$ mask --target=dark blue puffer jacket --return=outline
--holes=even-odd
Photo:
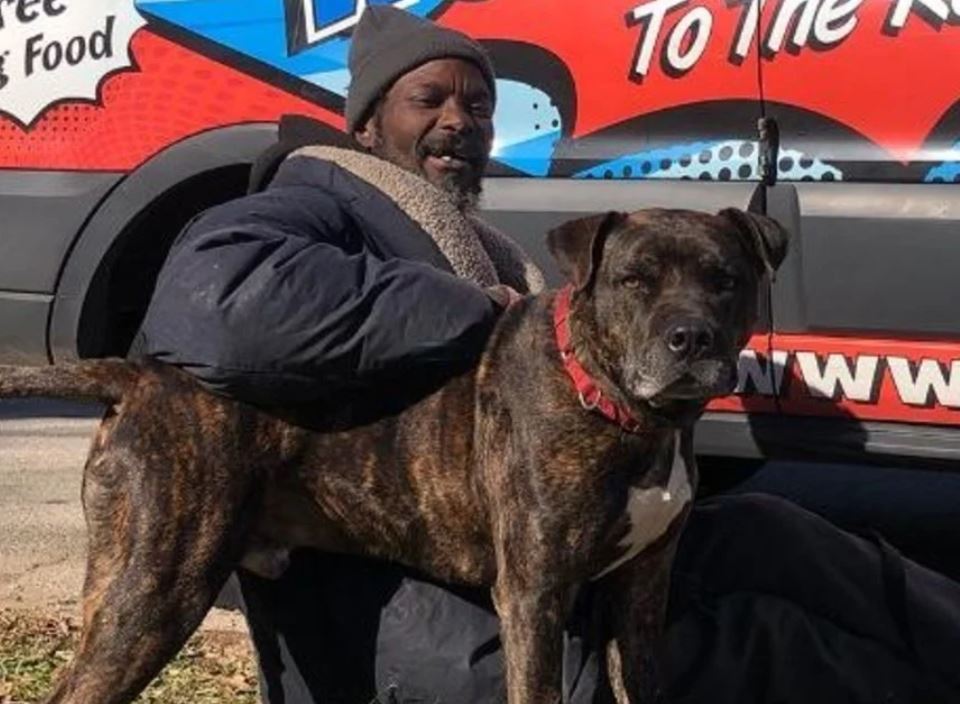
[[[213,390],[253,403],[284,404],[314,402],[343,389],[369,387],[380,380],[401,380],[407,373],[462,369],[476,360],[496,318],[497,307],[480,287],[456,277],[434,241],[384,193],[336,165],[315,158],[294,156],[283,163],[267,190],[215,207],[193,220],[179,236],[161,272],[141,330],[140,349],[151,356],[190,371]]]

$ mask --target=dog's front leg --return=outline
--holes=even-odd
[[[531,510],[524,511],[518,503],[505,498],[499,504],[500,511],[496,521],[494,546],[496,558],[497,574],[493,590],[493,601],[499,617],[506,670],[507,704],[557,704],[561,701],[563,640],[563,629],[572,605],[574,586],[560,578],[555,553],[546,547],[560,543],[547,537],[548,530]]]
[[[506,665],[507,700],[509,704],[558,704],[561,700],[563,644],[563,629],[570,607],[572,590],[548,582],[530,583],[520,578],[508,568],[501,570],[493,593],[494,601],[501,623],[501,635]]]
[[[605,630],[609,637],[606,646],[607,673],[616,704],[660,704],[666,701],[665,685],[661,669],[662,634],[669,591],[670,573],[676,546],[675,534],[665,544],[637,557],[604,579],[601,597],[605,610]]]

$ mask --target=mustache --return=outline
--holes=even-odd
[[[422,159],[431,156],[449,155],[469,161],[480,161],[486,157],[486,150],[482,141],[479,137],[468,137],[454,134],[452,135],[428,135],[420,143],[417,148],[417,156]]]

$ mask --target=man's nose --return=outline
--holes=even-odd
[[[438,126],[445,129],[457,132],[461,132],[469,130],[473,123],[470,114],[456,98],[452,97],[443,103],[440,117],[438,121]]]

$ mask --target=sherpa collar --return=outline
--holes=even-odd
[[[317,158],[336,164],[376,188],[393,201],[432,238],[457,275],[481,286],[491,286],[497,283],[505,283],[522,292],[539,293],[544,287],[543,274],[515,242],[478,218],[461,212],[448,195],[421,177],[375,156],[355,150],[326,146],[307,146],[292,152],[288,158],[301,157]]]

